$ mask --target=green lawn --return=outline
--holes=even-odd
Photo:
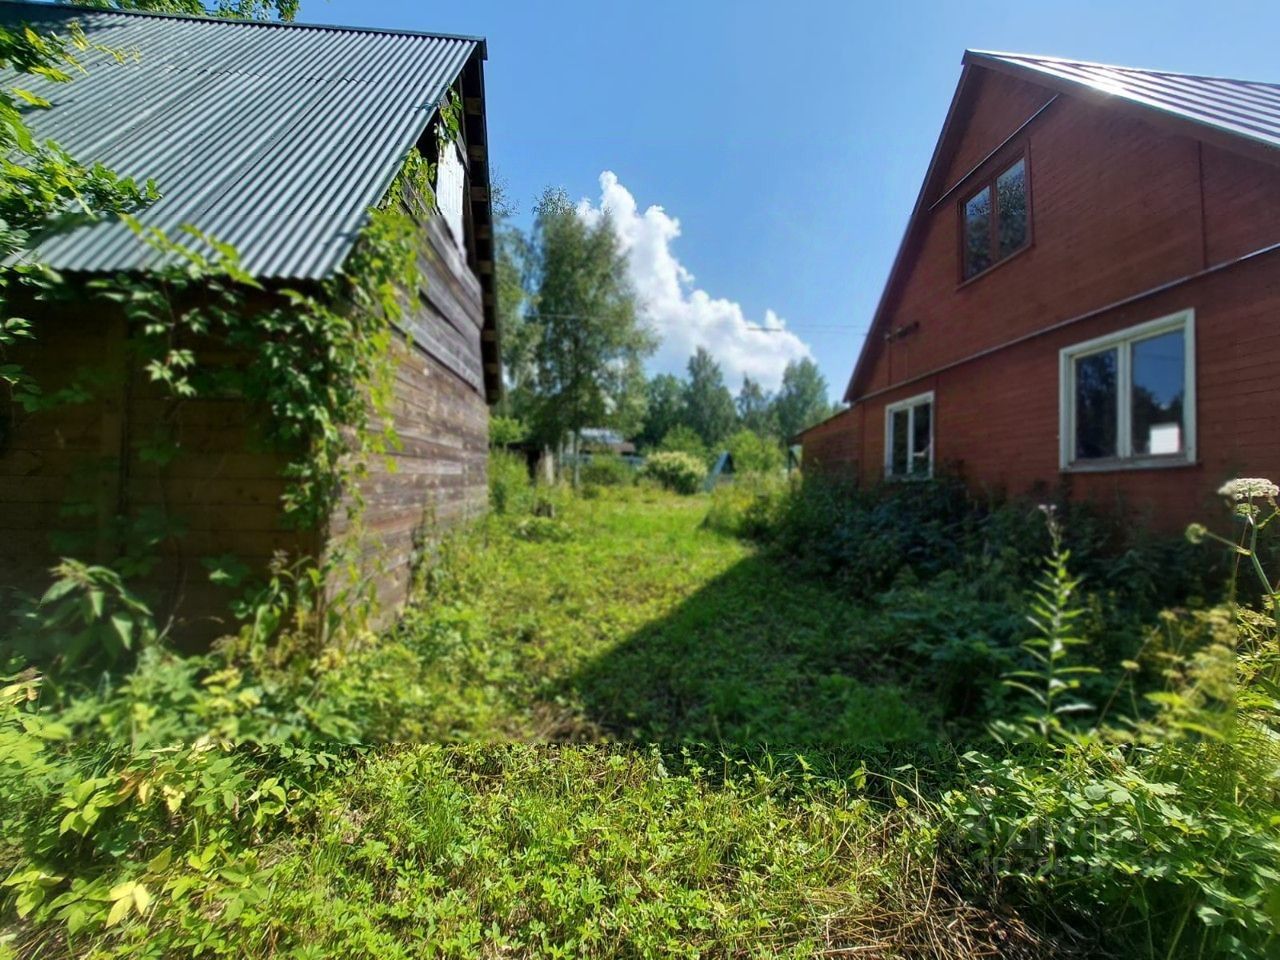
[[[670,747],[705,745],[739,756],[762,750],[798,752],[853,762],[865,751],[881,752],[886,744],[925,744],[934,737],[928,707],[879,672],[867,650],[867,609],[827,584],[799,576],[740,540],[703,528],[707,499],[630,491],[566,503],[554,525],[493,525],[462,548],[452,571],[461,581],[454,592],[467,638],[442,656],[439,697],[455,711],[439,720],[452,739],[598,740]],[[405,622],[406,632],[438,629],[440,609],[430,608]]]
[[[126,685],[77,694],[47,737],[23,712],[26,693],[14,686],[0,734],[0,875],[18,878],[0,928],[0,958],[73,956],[520,957],[970,956],[1035,945],[1023,926],[957,898],[940,872],[935,826],[908,784],[881,776],[901,758],[927,758],[940,747],[939,723],[872,651],[890,625],[883,615],[703,524],[709,500],[633,489],[560,502],[557,517],[492,517],[446,543],[398,626],[386,637],[347,649],[289,658],[265,650],[203,664],[164,652],[142,662]],[[314,737],[316,729],[367,745],[354,752]]]

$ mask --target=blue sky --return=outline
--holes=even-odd
[[[767,379],[801,344],[786,335],[742,334],[742,324],[763,325],[770,310],[811,350],[838,397],[852,368],[958,77],[960,56],[966,47],[1040,53],[1148,67],[1279,81],[1280,5],[1161,2],[918,4],[826,2],[545,2],[490,0],[426,4],[418,0],[303,0],[300,20],[481,34],[490,41],[486,76],[490,138],[496,167],[525,220],[533,199],[546,184],[559,185],[598,208],[602,202],[601,173],[615,174],[610,196],[636,203],[633,241],[650,247],[646,268],[687,271],[678,282],[685,302],[675,323],[704,323],[697,336],[716,339],[730,372],[753,369]],[[653,365],[671,367],[691,340],[675,336]],[[664,215],[642,216],[651,204],[663,207]],[[706,292],[700,306],[690,298],[694,288]]]

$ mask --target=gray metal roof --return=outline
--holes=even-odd
[[[1032,71],[1044,78],[1086,87],[1096,93],[1113,95],[1143,106],[1273,148],[1280,148],[1280,84],[1158,71],[1050,57],[985,51],[969,51],[965,61],[991,65],[1005,65]]]
[[[139,56],[122,64],[104,52],[81,55],[88,74],[63,84],[24,78],[22,85],[50,99],[54,106],[28,115],[38,137],[55,139],[80,160],[101,162],[118,173],[156,180],[163,197],[140,217],[145,224],[171,231],[190,223],[239,249],[245,269],[262,278],[321,278],[335,270],[350,251],[368,209],[383,195],[405,156],[427,126],[446,91],[484,41],[472,38],[349,28],[220,20],[104,11],[0,0],[0,24],[22,23],[66,34],[70,20],[78,20],[92,42]],[[111,220],[45,239],[34,251],[43,262],[62,270],[97,272],[145,268],[151,253],[124,224]]]

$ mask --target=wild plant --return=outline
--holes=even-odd
[[[984,863],[996,894],[1006,893],[1042,911],[1046,921],[1078,934],[1089,929],[1128,956],[1195,957],[1265,955],[1280,943],[1280,758],[1276,590],[1261,564],[1258,536],[1276,518],[1276,485],[1260,480],[1237,480],[1221,488],[1242,528],[1238,540],[1216,536],[1197,524],[1188,531],[1189,540],[1223,542],[1255,573],[1263,592],[1257,609],[1235,603],[1192,613],[1170,611],[1151,635],[1141,657],[1154,661],[1164,686],[1133,700],[1137,708],[1128,716],[1095,715],[1092,725],[1073,726],[1065,719],[1084,710],[1077,695],[1080,679],[1093,669],[1070,659],[1090,649],[1073,625],[1081,620],[1074,581],[1049,518],[1054,547],[1031,607],[1034,636],[1023,645],[1032,665],[1006,679],[1033,707],[1025,716],[996,730],[1009,747],[1003,759],[971,752],[972,783],[947,795],[942,806],[961,846]],[[1131,679],[1143,664],[1128,663]]]

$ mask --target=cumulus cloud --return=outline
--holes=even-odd
[[[662,341],[652,363],[661,372],[683,373],[689,357],[699,345],[706,348],[722,366],[727,384],[735,393],[745,373],[769,389],[777,389],[787,362],[812,356],[808,347],[773,310],[766,310],[762,319],[749,321],[739,303],[725,298],[714,297],[694,284],[694,277],[675,255],[671,246],[681,233],[679,220],[667,214],[661,206],[653,205],[641,211],[632,193],[608,170],[600,175],[600,201],[581,200],[577,213],[589,222],[596,222],[608,210],[628,260],[630,275],[642,309]]]

